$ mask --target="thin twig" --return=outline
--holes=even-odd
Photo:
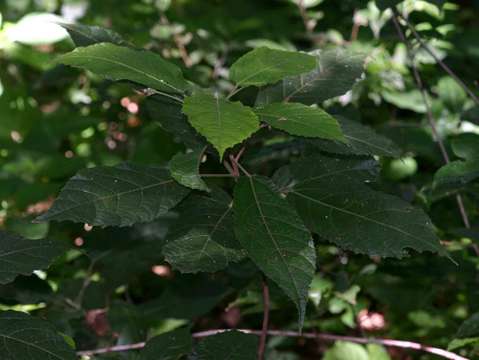
[[[405,22],[411,32],[418,42],[421,47],[433,58],[444,71],[455,80],[457,84],[461,86],[466,93],[479,105],[479,97],[458,77],[450,67],[449,67],[440,59],[437,56],[428,45],[424,42],[419,34],[414,27],[409,21],[406,17],[399,13],[396,8],[393,7],[392,10],[394,14],[393,19],[399,17]]]
[[[276,336],[313,339],[328,341],[345,341],[362,344],[367,344],[371,343],[378,344],[388,347],[392,347],[415,350],[437,355],[443,358],[454,360],[470,360],[466,358],[449,351],[415,342],[391,339],[377,338],[367,338],[337,335],[325,333],[301,333],[292,331],[272,330],[268,330],[267,333],[270,336]],[[89,356],[114,352],[119,352],[131,350],[140,349],[145,346],[145,342],[131,344],[114,346],[92,350],[79,351],[76,355],[83,356]],[[214,329],[191,334],[193,338],[202,338],[215,335],[233,329]],[[236,329],[247,334],[251,334],[261,336],[263,331],[247,329]]]
[[[269,290],[268,285],[265,278],[263,281],[263,320],[261,333],[258,348],[258,360],[263,360],[268,332],[269,320],[269,311],[270,305]]]
[[[403,31],[399,22],[399,14],[396,8],[392,8],[393,14],[392,19],[398,35],[403,43],[405,44],[416,84],[420,92],[426,108],[427,119],[435,140],[438,145],[444,161],[447,165],[450,161],[450,159],[445,146],[437,130],[431,108],[428,100],[426,91],[422,80],[414,60],[414,56],[410,45]],[[464,226],[469,229],[470,223],[461,195],[457,193],[456,200]],[[476,253],[479,255],[478,249],[475,249]]]

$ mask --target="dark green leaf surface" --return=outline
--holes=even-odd
[[[345,49],[337,48],[338,49],[319,51],[312,54],[316,57],[316,64],[315,69],[308,73],[298,76],[290,77],[286,78],[278,83],[262,89],[258,95],[257,101],[257,105],[263,105],[284,100],[289,101],[302,103],[308,105],[317,103],[321,103],[325,100],[342,95],[351,89],[355,82],[363,74],[364,55],[355,53]]]
[[[461,324],[456,336],[459,338],[464,338],[479,337],[479,313],[475,313]]]
[[[315,271],[315,252],[311,235],[304,225],[293,207],[277,193],[273,190],[268,179],[257,177],[242,177],[238,182],[235,188],[234,195],[235,232],[239,241],[255,264],[270,278],[291,298],[298,308],[300,328],[303,323],[308,289]]]
[[[314,56],[297,52],[272,49],[265,47],[260,47],[249,52],[236,61],[230,68],[230,79],[235,82],[237,86],[250,86],[248,85],[261,86],[276,82],[288,76],[292,76],[297,75],[311,71],[316,67],[316,61]]]
[[[0,354],[2,360],[76,360],[77,358],[73,349],[65,341],[61,335],[57,333],[53,326],[48,322],[28,315],[24,313],[11,311],[5,311],[0,313]]]
[[[166,260],[175,268],[183,272],[195,272],[199,271],[212,272],[225,268],[230,262],[234,262],[243,258],[241,247],[235,237],[233,230],[232,199],[221,189],[215,188],[210,196],[193,194],[179,206],[179,220],[174,224],[168,237],[170,240],[163,249]]]
[[[190,152],[184,154],[180,153],[176,154],[171,160],[169,164],[171,175],[179,184],[196,190],[209,191],[209,190],[206,184],[199,175],[199,168],[205,148],[201,149],[196,149]]]
[[[14,280],[17,275],[30,275],[33,271],[47,268],[54,259],[66,251],[66,247],[62,244],[48,239],[29,240],[0,230],[0,284],[5,284]]]
[[[164,214],[182,200],[189,193],[188,189],[176,183],[170,176],[168,170],[159,167],[136,165],[127,163],[123,163],[113,167],[99,167],[81,170],[78,174],[69,180],[48,212],[37,219],[41,221],[47,221],[51,220],[62,221],[68,220],[102,226],[127,226],[139,222],[145,222],[150,221]]]
[[[199,135],[193,127],[189,123],[186,117],[182,112],[182,106],[178,101],[165,97],[156,95],[148,98],[146,103],[149,114],[152,119],[159,122],[162,128],[190,148],[204,147],[207,143],[205,139]]]
[[[452,142],[452,148],[456,156],[465,159],[450,162],[439,169],[434,176],[435,188],[436,193],[437,191],[459,188],[472,181],[479,178],[479,135],[469,133],[468,133],[457,136]]]
[[[353,155],[376,155],[392,157],[398,157],[400,154],[400,150],[390,139],[378,134],[371,128],[358,122],[346,119],[338,116],[336,118],[340,125],[344,136],[348,143],[346,144],[334,141],[327,141],[319,139],[315,139],[307,142],[314,147],[322,151],[336,154]]]
[[[231,102],[219,97],[219,95],[214,95],[206,93],[197,93],[192,96],[186,98],[184,103],[183,110],[192,126],[201,134],[205,136],[210,143],[217,149],[222,159],[225,150],[241,142],[247,138],[258,129],[259,125],[258,118],[252,110],[238,102]]]
[[[138,83],[151,88],[171,93],[182,93],[188,86],[179,68],[175,65],[164,60],[161,56],[149,51],[142,51],[116,45],[109,43],[101,43],[79,48],[67,54],[60,56],[56,62],[85,69],[104,77],[114,80],[127,80]]]
[[[61,26],[65,28],[68,32],[74,43],[78,47],[83,47],[99,43],[112,43],[118,45],[128,45],[126,41],[117,33],[115,31],[97,26],[89,26],[81,24],[65,23],[60,23]]]
[[[145,348],[141,351],[140,358],[142,360],[179,360],[181,357],[190,353],[192,348],[192,339],[189,330],[186,328],[180,328],[154,337],[147,341]]]
[[[266,122],[271,126],[285,131],[293,135],[308,137],[315,137],[343,142],[346,142],[339,125],[336,119],[320,108],[316,108],[297,103],[273,103],[260,108],[255,109],[256,114],[261,118],[259,119]]]
[[[314,232],[343,248],[359,253],[389,257],[404,257],[407,253],[407,249],[445,253],[434,232],[430,219],[422,210],[413,207],[399,198],[373,190],[358,180],[358,168],[363,172],[361,161],[354,163],[323,157],[314,157],[298,161],[291,165],[289,172],[293,176],[292,186],[288,191],[288,198],[295,206],[308,227]]]
[[[232,330],[208,337],[200,341],[195,350],[193,359],[197,360],[253,360],[257,359],[258,336],[254,335],[241,333],[241,332]]]

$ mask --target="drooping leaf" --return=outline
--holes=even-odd
[[[235,82],[237,86],[247,86],[251,85],[258,86],[274,83],[288,76],[293,76],[302,74],[313,70],[316,65],[315,57],[304,53],[272,49],[265,47],[259,47],[249,52],[236,61],[230,68],[230,79]]]
[[[255,264],[285,292],[297,306],[299,314],[299,326],[302,327],[308,290],[315,271],[315,251],[311,236],[293,207],[277,193],[273,190],[268,179],[260,177],[243,177],[238,182],[234,191],[234,206],[235,232],[239,241]]]
[[[260,117],[260,120],[264,121],[274,127],[285,131],[293,135],[308,137],[315,137],[346,142],[339,125],[336,119],[320,108],[316,108],[297,103],[274,103],[255,109],[256,114]]]
[[[191,336],[189,330],[186,328],[180,328],[154,337],[147,341],[145,348],[141,351],[140,358],[142,360],[177,360],[181,357],[190,353],[193,345]]]
[[[76,360],[77,358],[73,348],[65,342],[64,338],[60,335],[50,323],[41,319],[29,316],[25,313],[10,311],[5,311],[0,313],[0,352],[2,360]]]
[[[457,136],[452,142],[452,148],[456,156],[466,160],[458,160],[450,162],[439,169],[434,176],[434,185],[436,193],[445,190],[459,188],[472,181],[479,178],[479,135],[468,133]]]
[[[344,137],[349,142],[346,144],[335,141],[328,141],[320,139],[316,139],[308,141],[311,146],[325,152],[336,154],[355,155],[378,155],[392,157],[398,157],[400,154],[400,150],[390,139],[378,134],[371,128],[358,122],[343,118],[344,117],[337,116],[336,118],[341,127]]]
[[[357,344],[343,341],[339,341],[334,344],[334,346],[327,351],[324,356],[324,360],[370,360],[368,353],[362,345]]]
[[[166,260],[175,268],[183,272],[213,272],[223,269],[230,263],[242,259],[244,255],[233,231],[232,198],[220,189],[216,187],[210,196],[193,194],[182,203],[178,209],[180,215],[177,223],[173,225],[168,238],[170,239],[163,250]]]
[[[13,234],[2,231],[0,231],[0,284],[5,284],[14,280],[17,275],[31,275],[33,271],[47,268],[54,259],[66,251],[66,247],[61,243],[48,239],[29,240]]]
[[[188,189],[176,183],[169,175],[168,171],[162,168],[150,166],[136,165],[128,163],[124,163],[111,167],[103,166],[82,170],[69,180],[48,212],[38,218],[39,222],[52,220],[61,221],[67,220],[101,226],[127,226],[135,223],[150,221],[166,213],[183,199],[189,193]]]
[[[198,132],[205,136],[210,143],[217,149],[222,159],[225,150],[241,142],[247,138],[260,127],[259,126],[257,117],[251,109],[238,102],[231,102],[219,97],[219,95],[215,95],[199,92],[185,99],[183,108],[183,112],[187,115],[190,123]]]
[[[59,23],[62,27],[66,29],[73,41],[76,47],[83,47],[99,43],[111,43],[124,46],[129,44],[119,34],[112,30],[105,28],[97,26],[89,26],[81,24],[67,23]]]
[[[199,135],[193,127],[189,123],[186,117],[182,112],[182,107],[179,102],[163,96],[151,96],[146,100],[147,109],[151,118],[156,121],[158,121],[163,129],[176,137],[188,147],[193,149],[198,147],[203,148],[207,143],[205,139]]]
[[[288,101],[302,103],[308,105],[317,103],[321,103],[325,100],[345,94],[354,84],[363,72],[364,56],[363,54],[354,53],[345,49],[337,48],[331,50],[317,51],[311,54],[316,57],[316,64],[315,69],[308,73],[302,75],[286,78],[278,83],[264,88],[259,92],[257,100],[257,105],[263,105],[275,102]]]
[[[466,338],[479,337],[479,313],[475,313],[462,323],[456,335],[456,337],[461,338]]]
[[[434,232],[429,218],[423,211],[396,197],[373,190],[363,183],[372,180],[365,177],[364,161],[360,160],[347,162],[322,156],[317,156],[297,161],[289,166],[290,185],[287,198],[295,207],[309,229],[341,247],[359,253],[389,257],[404,257],[407,253],[407,249],[445,253]]]
[[[180,69],[175,65],[166,61],[159,55],[149,51],[136,50],[126,47],[119,46],[111,43],[102,43],[78,48],[73,51],[59,57],[56,62],[85,69],[104,77],[114,80],[127,80],[138,83],[151,88],[171,93],[182,93],[187,89],[188,85],[182,74]]]
[[[200,341],[195,350],[193,358],[196,360],[254,360],[257,358],[258,336],[244,333],[233,330],[224,332],[216,335],[210,336]]]
[[[196,149],[190,152],[184,154],[180,153],[176,154],[171,160],[169,164],[171,175],[179,184],[196,190],[209,191],[208,187],[199,174],[199,168],[205,148],[201,149]]]

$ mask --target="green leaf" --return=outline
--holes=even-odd
[[[259,47],[247,53],[237,60],[230,68],[230,79],[235,82],[237,86],[262,86],[267,84],[274,83],[288,76],[292,76],[302,74],[313,70],[317,64],[314,56],[298,52],[280,50],[263,47]]]
[[[260,120],[264,121],[274,127],[285,131],[293,135],[308,137],[315,137],[346,142],[339,125],[336,119],[320,108],[316,108],[297,103],[274,103],[260,108],[255,109],[256,114],[260,117]]]
[[[207,145],[206,140],[197,133],[195,129],[191,126],[186,117],[182,112],[182,107],[179,102],[163,96],[154,95],[147,98],[146,102],[146,106],[149,114],[152,119],[159,122],[160,125],[163,129],[176,137],[188,147],[193,149],[198,147],[202,148]]]
[[[207,337],[204,340],[200,341],[195,350],[195,360],[253,360],[257,359],[258,336],[250,334],[246,334],[238,331],[233,330]]]
[[[456,335],[457,338],[466,338],[479,337],[479,313],[475,313],[462,323]]]
[[[65,23],[59,23],[62,27],[66,29],[73,41],[76,47],[83,47],[99,43],[113,43],[113,44],[125,46],[129,44],[123,39],[121,35],[112,30],[97,26],[89,26],[81,24]]]
[[[77,360],[75,352],[65,341],[63,336],[59,335],[53,326],[48,322],[38,318],[32,317],[24,313],[11,311],[0,312],[0,353],[2,356],[2,360]]]
[[[315,251],[311,235],[304,225],[293,207],[277,193],[273,190],[268,179],[260,177],[242,177],[238,182],[234,191],[234,204],[235,232],[239,241],[255,264],[285,292],[297,306],[299,314],[299,326],[302,327],[306,305],[308,290],[315,271]]]
[[[199,168],[205,149],[205,148],[201,149],[196,149],[184,154],[178,153],[172,158],[169,164],[171,175],[179,184],[196,190],[209,191],[209,190],[206,184],[199,175]]]
[[[145,348],[141,351],[140,358],[142,360],[177,360],[182,356],[189,354],[192,348],[192,339],[189,330],[186,328],[180,328],[154,337],[147,341]]]
[[[34,270],[46,269],[54,259],[62,254],[66,251],[66,247],[60,243],[47,239],[29,240],[0,230],[0,284],[5,284],[14,280],[17,275],[28,275],[32,274]]]
[[[198,132],[205,136],[210,143],[217,149],[222,159],[225,150],[241,142],[247,138],[258,129],[259,125],[258,118],[250,108],[245,106],[238,102],[231,102],[219,97],[217,94],[213,95],[205,93],[197,93],[192,96],[186,98],[184,102],[183,111],[188,117],[190,123]]]
[[[163,168],[123,163],[112,167],[98,167],[82,170],[69,180],[48,212],[38,218],[39,222],[52,220],[61,221],[67,220],[101,226],[127,226],[139,222],[145,222],[150,221],[166,213],[175,206],[188,194],[189,190],[179,185],[169,176],[169,172]]]
[[[339,341],[334,344],[334,346],[327,351],[324,355],[323,360],[370,360],[368,353],[361,345],[349,342]]]
[[[479,178],[479,135],[468,133],[457,136],[452,142],[452,148],[456,156],[457,156],[466,160],[459,160],[448,163],[439,169],[434,176],[434,190],[437,192],[444,190],[459,188],[472,181]]]
[[[317,51],[311,54],[316,57],[316,62],[315,69],[308,73],[299,76],[289,77],[276,84],[266,87],[259,92],[257,100],[257,105],[263,105],[275,102],[288,101],[302,103],[308,105],[322,102],[328,99],[342,95],[351,89],[355,82],[363,74],[364,55],[352,52],[345,49],[338,48],[331,50]]]
[[[364,182],[369,182],[364,166],[369,166],[362,160],[352,160],[346,161],[319,156],[299,160],[289,166],[290,188],[285,190],[288,199],[295,207],[309,229],[339,246],[357,253],[387,257],[404,257],[407,253],[405,249],[409,248],[418,251],[427,251],[445,253],[434,232],[429,218],[423,211],[396,197],[370,189]]]
[[[112,80],[126,80],[138,83],[157,90],[172,93],[182,93],[187,89],[188,85],[181,72],[180,68],[173,64],[164,60],[161,56],[149,51],[136,50],[109,43],[101,43],[85,47],[77,48],[73,51],[59,57],[56,62],[76,67],[82,68]]]
[[[378,134],[371,128],[358,122],[350,120],[337,116],[336,118],[340,125],[344,136],[348,142],[347,144],[335,141],[328,141],[319,139],[309,140],[308,143],[313,147],[325,152],[336,154],[353,155],[376,155],[392,157],[398,157],[400,154],[400,150],[390,139]]]
[[[449,351],[453,351],[459,348],[461,348],[470,345],[476,346],[479,342],[479,337],[472,337],[474,338],[454,339],[448,344],[448,346],[447,350]]]
[[[187,273],[202,271],[207,272],[214,272],[225,268],[228,264],[242,259],[244,255],[233,231],[232,200],[229,195],[219,188],[215,188],[210,196],[193,194],[180,205],[178,209],[180,215],[177,223],[173,225],[168,237],[169,241],[162,250],[166,259],[174,268]]]

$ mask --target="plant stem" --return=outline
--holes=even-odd
[[[263,320],[258,349],[258,360],[263,360],[268,332],[269,320],[269,315],[270,301],[268,283],[267,285],[266,279],[263,278]]]
[[[325,333],[301,333],[292,331],[272,330],[268,330],[267,334],[271,336],[277,336],[299,338],[314,339],[326,341],[347,341],[355,343],[364,344],[374,343],[389,347],[408,349],[434,354],[445,359],[456,360],[470,360],[466,358],[449,351],[415,342],[391,339],[377,338],[368,338],[348,336],[344,336]],[[77,352],[77,356],[89,356],[114,352],[119,352],[131,350],[140,349],[146,345],[144,341],[139,343],[121,345],[98,349],[81,351]],[[215,335],[233,329],[214,329],[191,334],[193,338],[202,338]],[[261,336],[263,331],[248,329],[236,329],[247,334],[251,334]]]
[[[444,144],[436,128],[435,122],[424,85],[414,60],[414,56],[410,45],[403,31],[399,22],[399,18],[400,16],[396,8],[392,8],[394,16],[392,18],[395,27],[398,35],[407,48],[407,53],[410,60],[411,66],[416,84],[420,92],[426,108],[427,119],[435,140],[437,142],[445,164],[450,163],[450,159]],[[456,194],[456,200],[464,226],[468,229],[470,226],[469,219],[460,194]],[[479,249],[475,248],[475,252],[479,255]]]
[[[448,75],[455,80],[458,85],[462,87],[465,92],[479,105],[479,97],[453,72],[453,70],[449,67],[440,59],[437,56],[431,49],[422,39],[418,32],[415,30],[414,26],[410,23],[408,19],[399,13],[395,7],[391,7],[394,14],[393,19],[401,18],[406,24],[409,29],[418,42],[421,47],[431,56]]]

